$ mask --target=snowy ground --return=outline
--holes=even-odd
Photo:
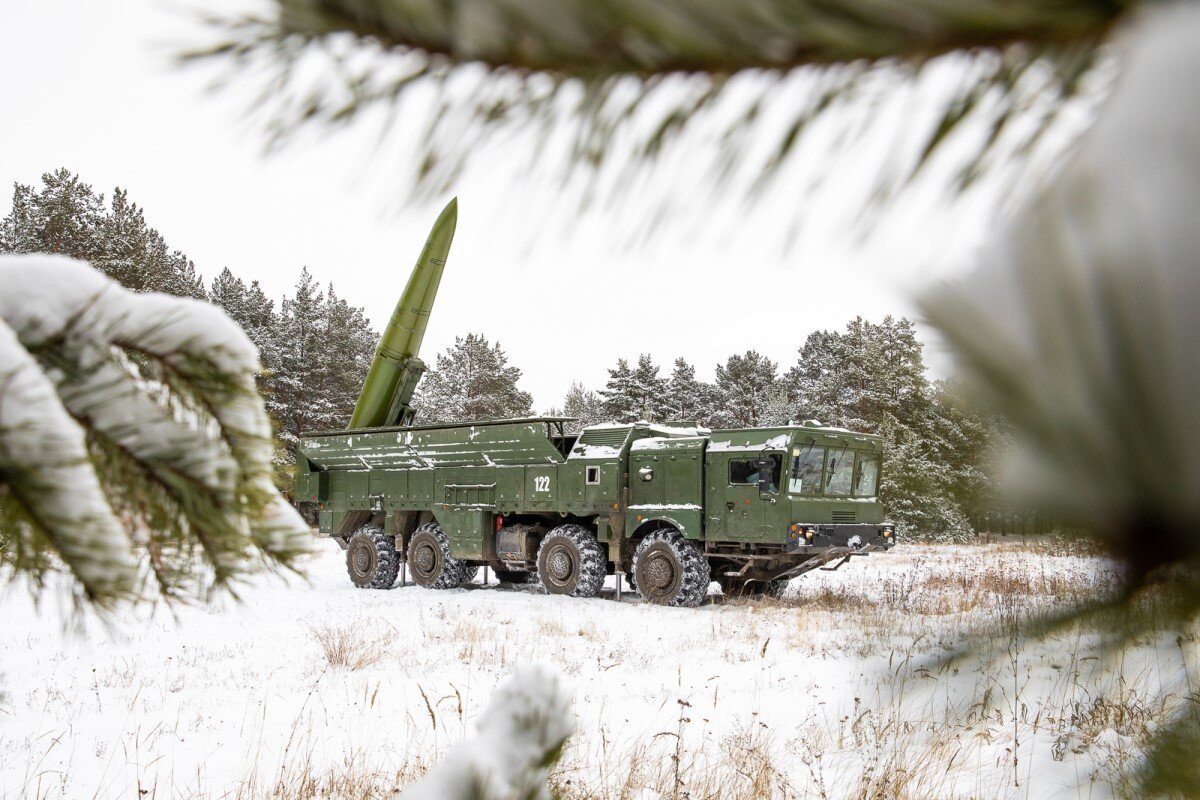
[[[12,591],[0,604],[0,797],[381,797],[423,771],[468,731],[493,689],[519,663],[541,660],[563,671],[573,685],[578,729],[555,776],[563,797],[650,799],[674,797],[1109,797],[1113,776],[1182,692],[1181,651],[1174,642],[1115,663],[1096,650],[1095,637],[1082,630],[1048,645],[1018,645],[1021,620],[1031,611],[1103,591],[1113,580],[1108,563],[1087,554],[1064,555],[1053,545],[902,546],[892,553],[857,559],[838,572],[817,572],[793,582],[786,601],[713,601],[698,610],[645,606],[634,597],[581,600],[493,586],[438,592],[411,587],[389,591],[357,591],[345,575],[340,549],[328,542],[309,565],[310,584],[263,578],[220,607],[126,611],[110,626],[66,634],[58,608],[35,609],[27,593]],[[945,666],[938,661],[964,641],[964,626],[993,625],[988,657]]]

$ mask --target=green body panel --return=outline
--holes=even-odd
[[[687,538],[702,538],[704,531],[704,478],[706,438],[701,436],[651,437],[632,442],[630,458],[630,501],[626,532],[630,536],[649,523],[663,522],[676,528]]]
[[[352,429],[411,423],[412,418],[411,400],[426,365],[417,357],[423,339],[456,228],[457,216],[457,199],[453,199],[439,215],[380,340],[348,427]]]

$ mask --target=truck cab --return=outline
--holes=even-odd
[[[657,437],[634,441],[630,455],[630,502],[627,519],[628,533],[632,538],[657,525],[667,525],[700,544],[713,566],[713,575],[726,589],[767,589],[773,583],[835,560],[893,547],[895,527],[886,521],[878,493],[884,455],[881,437],[811,423],[763,428],[711,430],[698,437]]]
[[[807,548],[875,543],[878,547],[890,547],[894,528],[886,523],[878,492],[882,463],[882,441],[876,436],[810,424],[777,428],[713,431],[706,455],[706,539],[753,542],[783,542],[789,550],[803,551]]]

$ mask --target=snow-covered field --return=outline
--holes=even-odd
[[[1065,554],[1053,543],[902,547],[796,580],[786,601],[724,601],[717,593],[699,610],[648,607],[631,595],[584,600],[539,594],[535,588],[481,587],[439,593],[410,586],[386,592],[353,589],[335,544],[324,542],[308,568],[310,583],[263,577],[242,591],[242,602],[194,608],[125,611],[111,625],[87,624],[83,632],[64,632],[62,611],[50,603],[37,610],[25,591],[10,590],[0,605],[0,796],[50,798],[383,797],[421,773],[468,733],[494,688],[518,663],[541,661],[563,671],[575,693],[576,732],[554,777],[564,798],[787,797],[1109,797],[1114,776],[1183,692],[1182,649],[1174,641],[1115,662],[1097,650],[1095,635],[1078,630],[1049,644],[1020,644],[1021,625],[1029,613],[1106,591],[1114,579],[1108,562],[1085,553]],[[941,660],[964,642],[964,627],[991,625],[984,656],[946,665]]]

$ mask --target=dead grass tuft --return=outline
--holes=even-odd
[[[313,630],[313,635],[320,647],[325,660],[331,668],[352,671],[361,670],[379,663],[387,654],[395,638],[395,632],[386,626],[357,624],[346,626],[328,626]]]

